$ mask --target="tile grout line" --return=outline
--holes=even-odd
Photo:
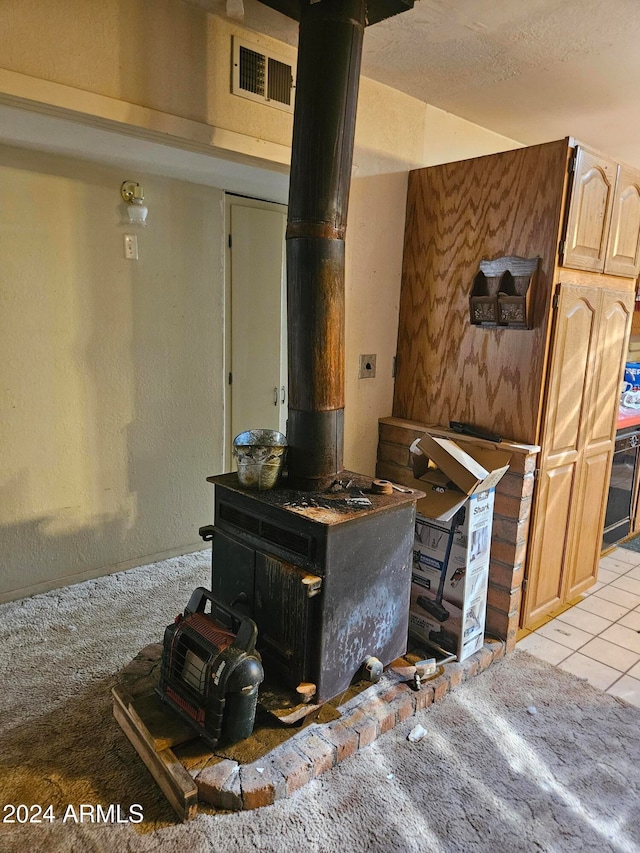
[[[634,604],[627,608],[626,612],[621,615],[615,620],[606,619],[608,626],[598,633],[590,635],[590,639],[586,641],[581,645],[574,649],[564,645],[561,641],[553,640],[547,637],[550,642],[554,642],[558,645],[569,649],[570,653],[555,665],[558,667],[565,662],[575,654],[580,654],[595,663],[598,663],[618,673],[618,675],[614,680],[603,692],[608,692],[626,675],[640,685],[640,679],[637,679],[627,674],[640,662],[640,657],[624,670],[618,668],[597,659],[593,657],[584,651],[585,647],[594,639],[598,638],[607,643],[616,646],[634,654],[640,655],[640,652],[630,649],[625,644],[625,647],[611,640],[603,638],[601,635],[610,628],[618,623],[630,613],[635,612],[636,608],[640,606],[639,604]],[[605,588],[613,585],[614,581],[628,574],[636,569],[640,568],[640,562],[633,564],[628,564],[629,568],[624,571],[618,573],[608,570],[615,575],[614,579],[602,584],[598,591]],[[571,611],[562,611],[558,616],[544,624],[548,625],[557,620],[558,618],[560,622],[564,622],[560,617],[566,612]],[[570,623],[570,622],[563,623],[577,630],[586,633],[591,633]],[[621,587],[614,587],[614,589],[623,591],[635,596],[636,594]],[[602,617],[597,614],[590,614],[604,619],[607,617]],[[628,626],[621,625],[620,627],[627,628]],[[615,605],[616,602],[609,602]],[[603,601],[608,601],[608,599],[603,599]],[[634,577],[630,580],[636,580]],[[636,632],[640,635],[640,631]],[[590,679],[586,678],[587,682]],[[545,637],[542,634],[540,636]]]
[[[635,667],[638,661],[626,670],[609,686],[605,692],[609,692],[614,686],[620,682],[622,678],[626,676],[634,681],[637,681],[640,686],[640,679],[635,679],[634,676],[628,675],[629,671]],[[633,565],[626,571],[621,573],[618,577],[625,576],[639,568],[640,568],[640,562]],[[627,610],[627,613],[620,617],[614,624],[617,624],[619,621],[630,613],[635,611],[639,605],[635,605],[635,606]],[[635,632],[640,635],[640,631]],[[619,626],[623,628],[628,626]],[[631,578],[631,580],[635,580],[635,578]],[[620,589],[620,587],[616,587],[616,589]],[[629,593],[633,595],[635,593]]]

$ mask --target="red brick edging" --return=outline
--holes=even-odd
[[[395,726],[438,701],[465,681],[483,671],[494,661],[505,655],[505,643],[488,640],[481,649],[461,664],[447,663],[441,676],[425,683],[417,692],[392,671],[385,673],[383,680],[352,699],[340,708],[342,718],[325,724],[312,724],[258,760],[246,765],[225,758],[205,769],[192,771],[201,800],[217,808],[229,810],[247,810],[269,805],[292,794],[312,780],[358,752]]]

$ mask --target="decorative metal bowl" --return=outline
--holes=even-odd
[[[286,437],[278,431],[263,429],[256,429],[243,432],[234,438],[232,451],[237,463],[239,484],[244,488],[266,490],[273,488],[279,480],[283,468],[286,455],[287,443]]]

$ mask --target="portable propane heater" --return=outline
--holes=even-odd
[[[213,748],[220,742],[231,743],[247,737],[253,732],[259,687],[264,677],[260,656],[255,649],[258,628],[253,620],[216,600],[206,588],[198,587],[192,594],[184,613],[177,616],[175,622],[165,629],[160,678],[157,691],[161,699],[182,717]],[[209,602],[211,612],[205,612]]]

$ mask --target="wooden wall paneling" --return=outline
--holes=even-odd
[[[615,401],[623,364],[635,284],[626,267],[603,270],[609,227],[617,164],[579,146],[578,173],[570,195],[567,163],[574,151],[569,139],[410,172],[408,193],[393,416],[394,423],[447,425],[451,420],[467,421],[529,445],[540,444],[538,482],[534,493],[522,625],[529,627],[560,603],[592,584],[597,564],[615,430]],[[481,261],[508,255],[542,258],[533,301],[534,329],[520,330],[471,326],[469,314],[469,295]],[[617,227],[617,243],[609,245],[619,261],[632,257],[635,222],[640,227],[640,178],[630,173],[619,180],[616,192],[625,196],[620,210],[628,219]],[[405,456],[380,450],[378,475],[392,478],[405,469]],[[563,266],[558,264],[558,238],[569,233],[579,261],[564,253]],[[558,310],[551,312],[553,291],[560,279]]]
[[[397,370],[393,416],[426,423],[448,424],[451,419],[470,422],[518,441],[535,444],[538,438],[550,303],[560,228],[567,159],[568,140],[561,141],[411,172],[409,182],[399,326]],[[468,297],[481,259],[503,256],[542,257],[533,304],[535,328],[531,330],[492,329],[470,326]]]

